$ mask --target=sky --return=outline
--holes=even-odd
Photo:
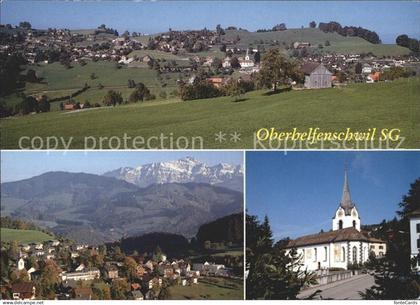
[[[103,23],[120,31],[127,30],[150,34],[165,31],[171,28],[175,30],[198,29],[205,27],[212,29],[219,23],[224,27],[232,25],[254,31],[260,28],[270,28],[276,24],[284,22],[290,28],[299,28],[303,26],[307,26],[310,21],[322,22],[337,21],[344,25],[361,26],[377,32],[384,43],[394,43],[396,37],[400,34],[407,34],[411,37],[420,38],[420,2],[410,1],[260,1],[214,1],[73,1],[23,1],[3,0],[1,6],[1,23],[9,23],[15,25],[24,20],[30,22],[34,28],[46,28],[50,27],[76,29],[83,29],[96,27]]]
[[[1,151],[1,181],[4,182],[16,181],[36,176],[49,171],[57,171],[80,172],[96,174],[102,174],[108,171],[117,169],[121,167],[136,167],[143,164],[157,162],[177,160],[189,156],[194,158],[209,165],[214,165],[222,162],[236,165],[243,164],[243,152],[239,151],[142,151],[90,151],[86,152],[82,151],[52,151],[48,152],[44,151]]]
[[[344,169],[347,163],[349,184],[351,197],[359,212],[362,224],[375,224],[380,222],[384,219],[392,219],[399,208],[398,204],[410,188],[410,184],[420,177],[420,151],[416,152],[391,151],[383,152],[336,152],[326,151],[322,152],[267,152],[263,153],[253,152],[246,152],[246,207],[249,214],[256,215],[261,220],[268,215],[275,240],[287,237],[294,238],[305,235],[318,233],[322,229],[328,232],[332,227],[332,219],[339,205],[342,193],[344,176]]]

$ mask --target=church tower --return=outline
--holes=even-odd
[[[357,210],[354,204],[351,199],[349,187],[348,180],[347,170],[345,170],[344,179],[343,191],[341,201],[338,208],[332,221],[332,229],[336,230],[353,227],[359,231],[360,231],[360,218]]]

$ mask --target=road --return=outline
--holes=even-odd
[[[298,298],[306,298],[317,290],[323,290],[316,298],[317,299],[321,298],[324,299],[361,299],[361,296],[359,295],[359,291],[363,291],[367,288],[369,288],[374,285],[374,279],[372,275],[367,274],[357,275],[349,279],[336,282],[329,284],[319,286],[304,290],[298,296]]]

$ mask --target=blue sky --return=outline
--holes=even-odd
[[[276,240],[287,236],[294,238],[304,235],[330,230],[332,218],[338,206],[342,193],[345,163],[348,163],[348,172],[351,197],[359,212],[362,224],[371,224],[393,218],[403,195],[407,194],[410,186],[420,175],[420,152],[337,152],[325,151],[323,152],[289,152],[285,155],[281,152],[247,152],[246,157],[246,202],[248,213],[263,219],[264,215],[268,215]]]
[[[4,0],[1,5],[1,23],[17,24],[23,20],[30,21],[35,28],[62,27],[76,29],[96,27],[103,23],[120,31],[126,30],[144,33],[154,33],[168,30],[168,28],[181,29],[215,28],[218,23],[225,27],[233,25],[251,30],[270,27],[284,21],[289,28],[298,28],[314,20],[318,22],[338,21],[343,25],[353,25],[360,26],[376,31],[385,43],[394,43],[397,35],[404,33],[420,39],[420,2],[398,1],[299,1],[292,2],[280,1],[224,1],[91,1],[18,1]]]
[[[99,174],[122,167],[135,167],[146,163],[177,160],[189,156],[211,165],[217,164],[222,162],[236,165],[243,164],[243,153],[240,151],[190,151],[186,152],[176,151],[121,151],[113,152],[107,151],[95,152],[91,151],[87,152],[79,151],[44,152],[40,151],[35,152],[31,151],[1,151],[1,178],[2,182],[14,181],[29,178],[50,171],[57,171],[80,172]]]

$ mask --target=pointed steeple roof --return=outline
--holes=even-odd
[[[341,199],[340,206],[341,207],[345,210],[345,214],[348,215],[350,214],[351,209],[355,206],[351,199],[350,193],[348,180],[347,169],[345,171],[344,177],[344,181],[342,197]]]

